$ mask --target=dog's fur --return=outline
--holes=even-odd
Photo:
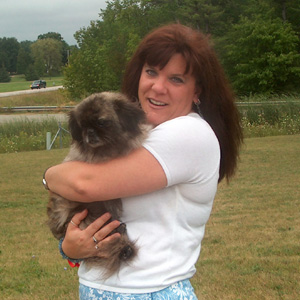
[[[69,126],[73,140],[68,154],[64,161],[82,161],[91,163],[95,163],[104,161],[127,154],[134,148],[140,147],[148,132],[150,126],[146,124],[146,118],[144,112],[122,94],[109,92],[104,92],[89,96],[76,106],[71,112],[69,116]],[[65,235],[67,227],[74,214],[82,211],[87,208],[89,212],[87,217],[80,224],[81,229],[85,228],[97,218],[106,212],[110,212],[113,220],[120,220],[122,209],[122,204],[120,199],[109,200],[90,203],[82,203],[70,201],[56,194],[50,192],[50,198],[47,208],[48,220],[48,224],[54,236],[59,239]],[[109,243],[104,249],[101,245],[99,251],[101,258],[98,257],[86,259],[86,263],[96,264],[106,269],[105,276],[109,276],[118,270],[122,262],[131,260],[137,254],[137,249],[134,242],[130,241],[127,235],[125,223],[116,230],[121,233],[121,238]]]

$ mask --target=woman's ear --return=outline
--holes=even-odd
[[[198,86],[196,86],[194,97],[193,102],[196,103],[194,104],[199,103],[200,99],[199,101],[202,92],[202,88]]]

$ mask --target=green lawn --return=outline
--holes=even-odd
[[[25,77],[26,76],[22,75],[11,76],[11,82],[7,83],[0,83],[0,93],[3,92],[8,92],[31,89],[30,88],[30,84],[31,86],[32,81],[26,81]],[[62,85],[63,77],[59,76],[61,77],[54,77],[50,78],[46,77],[47,78],[40,78],[47,82],[47,87],[56,86],[58,86]]]
[[[197,272],[192,281],[199,299],[246,300],[276,299],[295,300],[300,296],[300,274],[299,270],[300,260],[300,220],[299,216],[300,198],[300,135],[270,137],[246,139],[241,156],[240,166],[236,176],[228,186],[225,182],[220,184],[212,214],[207,226],[201,254],[197,267]],[[51,235],[46,225],[46,212],[47,194],[40,182],[44,169],[49,166],[60,162],[67,153],[67,149],[62,150],[39,151],[5,154],[0,154],[1,175],[0,180],[0,217],[1,221],[0,240],[0,289],[1,299],[29,300],[40,299],[78,299],[77,270],[71,269],[65,261],[61,259],[57,247],[57,242]]]

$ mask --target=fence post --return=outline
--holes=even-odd
[[[60,149],[62,149],[62,129],[60,121],[59,123],[59,135]]]
[[[51,140],[51,132],[47,132],[46,135],[46,150],[50,150]]]

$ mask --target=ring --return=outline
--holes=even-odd
[[[96,245],[95,248],[97,251],[99,249],[98,245]]]
[[[98,241],[95,237],[96,236],[93,236],[93,240],[97,245]],[[96,247],[96,249],[97,249],[97,248]]]
[[[73,226],[78,227],[80,225],[78,225],[71,220],[70,222]]]

